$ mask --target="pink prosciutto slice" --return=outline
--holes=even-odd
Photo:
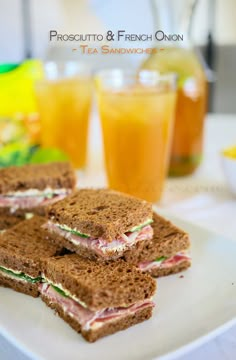
[[[154,307],[155,305],[153,301],[149,299],[144,300],[127,307],[109,308],[104,309],[97,311],[93,311],[83,306],[78,302],[71,298],[62,295],[54,289],[51,285],[47,283],[39,284],[39,289],[41,293],[49,299],[51,303],[56,303],[60,305],[65,313],[69,315],[77,321],[81,326],[82,330],[88,330],[95,326],[99,323],[104,323],[110,321],[136,313],[139,310],[148,307]]]
[[[71,232],[61,229],[58,224],[48,221],[44,226],[48,230],[53,233],[57,234],[65,238],[74,244],[79,246],[83,246],[94,251],[97,255],[104,257],[109,257],[112,255],[118,255],[123,253],[127,249],[133,246],[138,242],[141,241],[152,239],[153,235],[153,228],[149,225],[144,226],[141,230],[133,232],[129,232],[122,234],[119,238],[109,242],[101,238],[97,238],[89,237],[85,238],[71,233]]]
[[[173,267],[185,261],[191,261],[191,257],[188,255],[186,251],[182,251],[171,257],[163,260],[164,261],[146,261],[138,264],[138,268],[142,271],[149,271],[156,268],[165,269]]]
[[[66,197],[70,192],[69,189],[68,191],[53,194],[51,198],[48,198],[42,191],[42,194],[36,196],[32,195],[32,196],[22,194],[21,196],[7,195],[0,195],[0,207],[10,207],[12,213],[16,211],[18,209],[28,209],[37,207],[50,205]]]

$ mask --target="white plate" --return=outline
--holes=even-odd
[[[236,243],[185,222],[174,219],[175,223],[188,231],[191,235],[193,264],[191,269],[183,273],[183,278],[179,274],[160,279],[158,290],[155,300],[157,304],[152,319],[111,336],[104,338],[93,344],[86,343],[81,336],[77,334],[38,299],[31,298],[4,288],[0,288],[0,321],[2,333],[17,346],[31,356],[52,360],[76,359],[117,360],[140,360],[161,357],[166,360],[184,353],[225,330],[236,322]]]

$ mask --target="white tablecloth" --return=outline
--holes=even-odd
[[[236,200],[228,191],[221,168],[220,156],[219,154],[221,149],[232,144],[236,144],[236,116],[222,115],[212,115],[207,118],[205,137],[205,154],[203,164],[194,175],[186,178],[178,179],[172,179],[167,181],[165,193],[161,205],[164,208],[177,216],[236,240]],[[181,360],[207,360],[211,359],[218,360],[236,360],[236,326],[235,326],[220,336],[178,359]],[[99,129],[96,116],[92,120],[92,128],[90,140],[93,146],[90,155],[90,164],[87,176],[80,179],[80,185],[101,185],[104,181],[104,176],[101,170],[102,162],[101,154],[99,150],[101,143]],[[26,360],[29,359],[2,337],[0,335],[0,360]]]

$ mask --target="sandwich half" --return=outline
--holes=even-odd
[[[45,220],[41,217],[35,216],[29,220],[25,220],[0,234],[0,286],[9,287],[17,291],[36,297],[39,295],[38,285],[42,280],[41,274],[42,264],[48,257],[60,254],[62,249],[48,240],[48,233],[41,227]]]
[[[150,318],[154,304],[152,300],[156,287],[156,282],[147,274],[141,272],[136,267],[125,262],[120,259],[114,262],[106,262],[100,263],[85,259],[76,254],[71,254],[60,257],[52,258],[46,261],[44,265],[44,282],[40,284],[41,299],[50,307],[75,330],[80,333],[87,341],[93,342],[102,337],[127,328]]]
[[[141,271],[150,273],[152,276],[157,277],[173,274],[184,270],[191,266],[191,259],[189,251],[190,243],[189,235],[184,231],[174,225],[169,221],[157,214],[153,212],[153,221],[152,226],[154,231],[153,238],[149,241],[145,243],[140,242],[137,245],[136,251],[131,251],[127,250],[124,254],[123,257],[125,261],[135,264]]]
[[[75,192],[63,200],[49,207],[47,213],[48,221],[45,226],[54,236],[56,242],[71,251],[75,252],[84,257],[96,260],[113,260],[122,256],[127,249],[135,249],[138,243],[144,243],[152,238],[153,234],[152,223],[152,205],[145,201],[108,189],[82,189]]]
[[[67,196],[74,189],[76,182],[75,174],[70,164],[61,162],[62,163],[34,164],[18,167],[14,166],[0,169],[0,208],[7,215],[11,214],[23,218],[26,212],[37,213],[43,215],[45,206],[49,205]]]

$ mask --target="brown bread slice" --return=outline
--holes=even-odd
[[[154,235],[152,240],[138,242],[135,249],[128,250],[124,252],[123,259],[126,261],[134,264],[138,264],[144,261],[152,261],[158,258],[163,256],[167,257],[171,257],[177,253],[190,247],[190,242],[189,235],[184,231],[177,227],[169,221],[154,212],[153,215],[153,221],[152,226],[154,231]]]
[[[61,286],[87,305],[88,308],[95,311],[109,307],[128,306],[138,301],[144,300],[153,296],[156,288],[156,282],[147,274],[143,273],[134,266],[127,263],[122,260],[118,260],[114,262],[98,263],[81,257],[75,254],[56,257],[49,259],[45,262],[44,271],[45,277],[54,284],[61,284]]]
[[[186,260],[170,268],[155,268],[149,271],[149,274],[154,277],[159,277],[166,276],[178,273],[187,269],[191,266],[191,262],[190,260]]]
[[[35,214],[41,216],[45,216],[46,214],[46,207],[44,206],[36,206],[38,207],[28,208],[22,208],[17,209],[12,212],[10,207],[4,207],[0,208],[0,209],[4,211],[6,216],[16,217],[22,219],[20,220],[24,220],[26,219],[26,215],[30,213],[33,214]]]
[[[0,169],[0,194],[4,194],[8,192],[22,191],[33,188],[36,189],[43,190],[47,187],[50,187],[54,189],[66,188],[67,189],[74,189],[76,182],[75,173],[73,169],[69,163],[65,162],[42,164],[33,164],[21,166],[20,167],[14,166],[4,168]]]
[[[48,207],[48,217],[56,223],[65,224],[71,228],[75,228],[81,232],[96,238],[101,237],[105,240],[110,241],[118,237],[122,234],[128,231],[133,227],[141,224],[149,218],[152,218],[152,205],[145,201],[108,189],[82,189],[76,191],[71,195],[53,205]]]
[[[5,275],[0,271],[0,286],[7,287],[12,289],[18,292],[23,293],[27,295],[29,295],[33,297],[37,297],[39,296],[38,283],[31,283],[23,281],[18,281],[12,278],[10,278]]]
[[[32,219],[23,221],[9,229],[0,235],[0,266],[11,269],[16,271],[20,271],[25,274],[35,278],[41,275],[42,264],[48,257],[60,254],[63,250],[57,245],[53,244],[50,240],[50,235],[44,230],[41,227],[45,220],[43,217],[34,216]],[[14,283],[6,279],[9,277],[2,272],[0,272],[1,278],[5,277],[5,280],[0,281],[0,285],[10,286]],[[26,292],[23,290],[27,287],[25,283],[17,280],[13,280],[15,284],[13,288],[22,288],[22,292]]]
[[[132,326],[142,322],[149,319],[152,315],[152,308],[151,306],[143,309],[138,310],[135,314],[129,315],[118,320],[112,322],[108,322],[105,324],[100,328],[96,330],[82,331],[82,334],[85,339],[90,342],[93,342],[104,336],[110,335],[119,331],[124,330]]]
[[[5,230],[15,225],[24,219],[24,218],[21,217],[23,216],[19,216],[11,215],[9,211],[4,208],[0,208],[0,231]]]
[[[135,314],[131,314],[114,321],[104,323],[104,325],[96,330],[90,329],[89,331],[81,330],[81,327],[79,323],[67,313],[65,313],[61,305],[55,302],[51,302],[45,295],[41,295],[42,300],[51,308],[66,322],[76,331],[81,334],[87,341],[92,342],[96,341],[100,338],[128,328],[134,325],[149,319],[152,314],[152,306],[142,309],[138,310]]]

